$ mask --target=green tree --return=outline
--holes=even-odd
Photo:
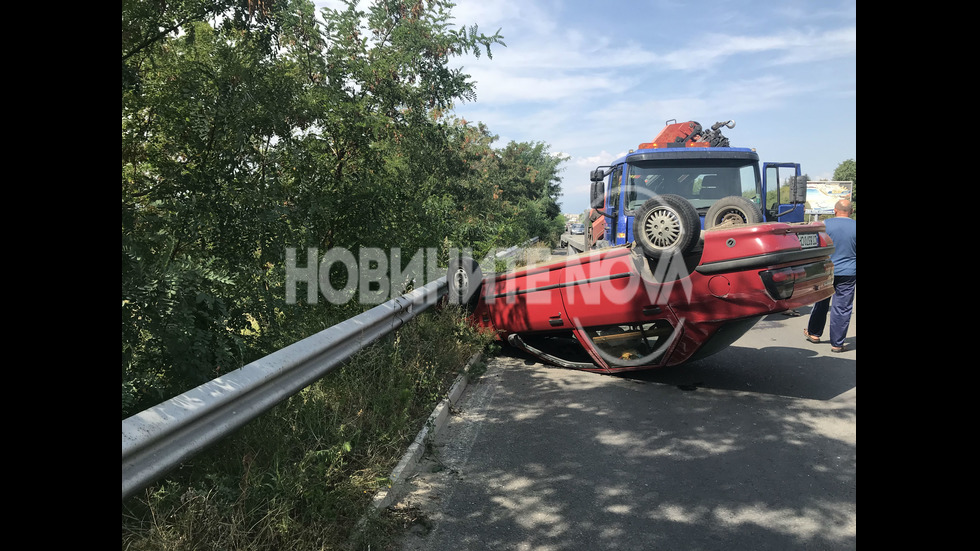
[[[510,142],[501,153],[503,166],[501,184],[501,199],[513,208],[515,213],[535,213],[530,216],[525,214],[520,216],[519,220],[525,222],[522,229],[527,237],[538,237],[546,241],[555,242],[564,225],[557,201],[561,194],[560,185],[562,180],[559,174],[560,165],[568,159],[564,155],[551,155],[549,146],[540,142],[522,143]]]
[[[166,3],[124,2],[122,54],[122,355],[124,416],[283,346],[356,312],[360,305],[287,305],[284,300],[284,256],[287,248],[421,247],[439,245],[453,223],[451,206],[466,199],[454,185],[466,169],[453,141],[457,135],[437,113],[458,101],[475,97],[469,76],[449,66],[451,56],[487,53],[502,37],[480,35],[475,27],[455,29],[448,26],[450,2],[376,1],[363,13],[351,1],[345,9],[323,11],[324,24],[316,22],[313,4],[306,0],[187,1]]]
[[[465,199],[459,206],[462,217],[457,225],[448,230],[452,246],[472,248],[476,256],[481,256],[493,248],[521,243],[533,237],[555,242],[565,226],[557,202],[561,192],[560,165],[567,160],[567,156],[551,154],[547,145],[539,142],[511,142],[502,148],[493,147],[497,139],[481,122],[471,126],[466,120],[453,120],[457,133],[455,142],[467,171],[464,177],[453,184],[463,192]]]
[[[122,121],[122,271],[124,404],[134,405],[172,393],[240,366],[245,359],[242,331],[249,325],[245,313],[255,313],[256,285],[262,276],[261,243],[280,229],[268,226],[277,219],[273,200],[278,181],[273,140],[288,133],[290,81],[285,75],[286,67],[270,62],[270,46],[264,33],[247,32],[248,25],[226,24],[221,32],[201,21],[184,22],[178,39],[152,41],[144,38],[136,48],[124,48],[124,63],[133,79],[123,88]]]

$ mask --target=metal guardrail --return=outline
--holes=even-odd
[[[202,450],[320,378],[369,344],[390,333],[438,301],[447,292],[447,282],[445,275],[435,281],[304,339],[167,401],[130,417],[122,421],[122,498],[126,499]]]
[[[510,256],[512,256],[525,247],[531,244],[533,244],[539,241],[539,237],[534,237],[521,245],[517,245],[496,253],[495,256],[498,259],[504,258]]]
[[[438,301],[449,290],[444,276],[419,288],[324,330],[122,421],[122,499],[127,498],[212,444],[322,377],[366,346],[390,333]],[[523,245],[512,247],[496,254],[497,259],[513,255],[523,247],[539,241],[534,238]]]

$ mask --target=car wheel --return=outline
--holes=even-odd
[[[719,199],[709,208],[705,217],[705,229],[721,226],[743,225],[760,223],[764,220],[761,210],[757,204],[741,196],[730,196]]]
[[[689,201],[678,195],[667,194],[653,196],[638,209],[634,221],[634,239],[646,256],[656,259],[679,252],[685,254],[695,247],[700,237],[700,221],[697,211]]]
[[[474,308],[479,299],[479,291],[482,286],[482,271],[477,262],[470,257],[451,258],[447,273],[448,291],[448,301],[452,304],[463,305],[470,309]]]

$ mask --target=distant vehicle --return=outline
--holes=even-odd
[[[603,248],[509,271],[484,275],[476,262],[469,257],[451,259],[448,273],[449,301],[469,307],[473,324],[494,330],[498,339],[556,366],[609,373],[677,365],[705,357],[725,349],[766,315],[812,304],[833,294],[833,264],[828,257],[835,248],[822,222],[801,223],[767,222],[752,224],[723,224],[701,231],[697,210],[686,198],[674,194],[653,197],[638,211],[635,240],[629,244]]]
[[[585,235],[585,225],[581,223],[574,223],[576,224],[571,224],[570,229],[570,233],[573,235]]]

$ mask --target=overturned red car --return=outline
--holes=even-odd
[[[802,223],[767,222],[747,225],[724,225],[701,231],[696,210],[680,196],[656,196],[638,217],[633,242],[574,255],[502,273],[483,273],[476,261],[467,257],[451,261],[448,274],[450,300],[470,307],[473,323],[495,330],[498,338],[553,365],[609,373],[671,366],[707,357],[729,346],[766,315],[812,304],[833,294],[833,266],[829,257],[834,248],[822,222]]]

